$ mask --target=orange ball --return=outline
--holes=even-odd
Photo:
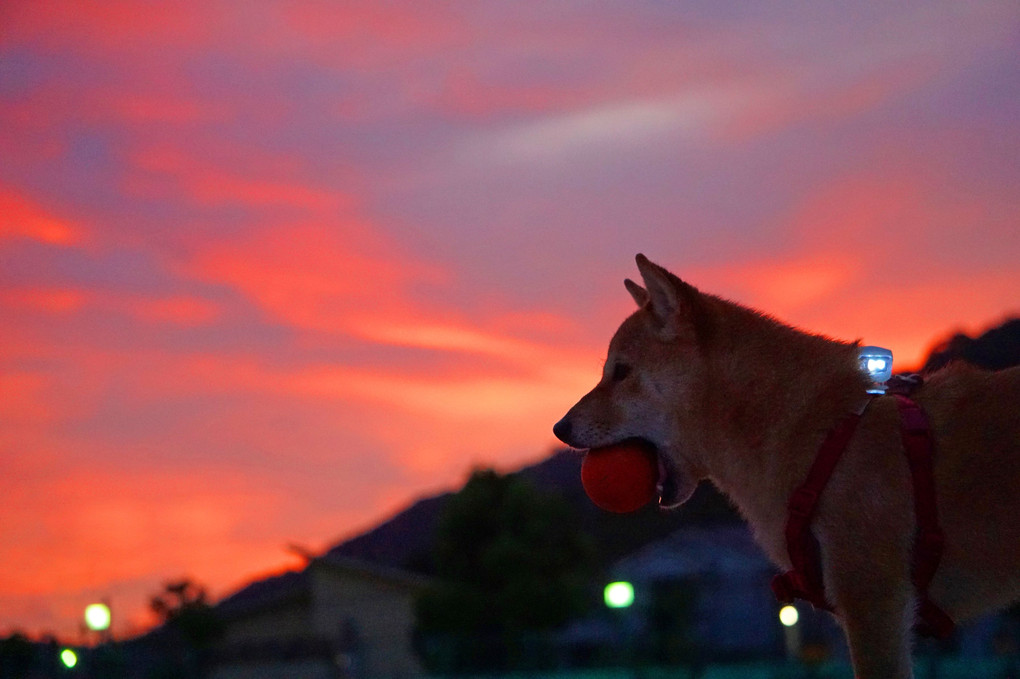
[[[587,495],[599,508],[616,513],[626,513],[636,511],[656,499],[658,495],[657,488],[659,472],[656,454],[650,446],[637,441],[629,441],[619,444],[589,450],[582,463],[581,480]]]

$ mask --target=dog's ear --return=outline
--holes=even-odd
[[[657,324],[659,333],[665,339],[675,339],[681,336],[690,334],[693,338],[697,334],[696,321],[697,291],[663,268],[651,262],[642,254],[638,254],[635,259],[645,285],[645,289],[633,285],[644,294],[647,306]]]
[[[670,336],[676,333],[677,312],[679,307],[676,289],[669,278],[668,272],[651,262],[642,254],[637,254],[636,259],[637,266],[644,282],[648,298],[648,307],[661,331]]]
[[[644,307],[649,300],[649,295],[647,291],[639,285],[629,279],[625,279],[624,283],[627,290],[639,307]]]

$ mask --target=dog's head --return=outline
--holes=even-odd
[[[696,289],[638,254],[637,263],[645,287],[627,279],[624,284],[640,308],[624,321],[611,341],[601,380],[554,427],[554,434],[569,446],[582,449],[605,446],[636,438],[652,444],[658,453],[660,469],[660,503],[665,506],[677,505],[687,500],[702,477],[699,446],[688,435],[706,383],[703,350],[712,331],[703,296]]]

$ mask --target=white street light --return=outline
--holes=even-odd
[[[103,603],[96,603],[86,606],[84,616],[86,625],[91,631],[102,632],[110,628],[111,620],[111,612],[109,606]]]
[[[781,608],[779,612],[779,618],[783,628],[787,659],[791,661],[795,661],[799,658],[801,650],[801,631],[798,624],[799,616],[797,609],[793,606],[788,605]]]

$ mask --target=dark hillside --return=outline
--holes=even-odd
[[[580,481],[581,455],[573,451],[563,450],[536,464],[522,469],[516,474],[541,490],[561,496],[574,508],[579,530],[584,530],[593,536],[599,548],[600,558],[609,562],[669,533],[684,523],[732,522],[740,520],[726,499],[709,484],[703,484],[688,503],[680,510],[664,511],[653,505],[629,515],[616,515],[599,510],[586,496]],[[343,556],[426,573],[431,572],[430,554],[432,538],[444,507],[451,494],[446,493],[420,500],[375,528],[343,542],[329,550],[328,554]]]

